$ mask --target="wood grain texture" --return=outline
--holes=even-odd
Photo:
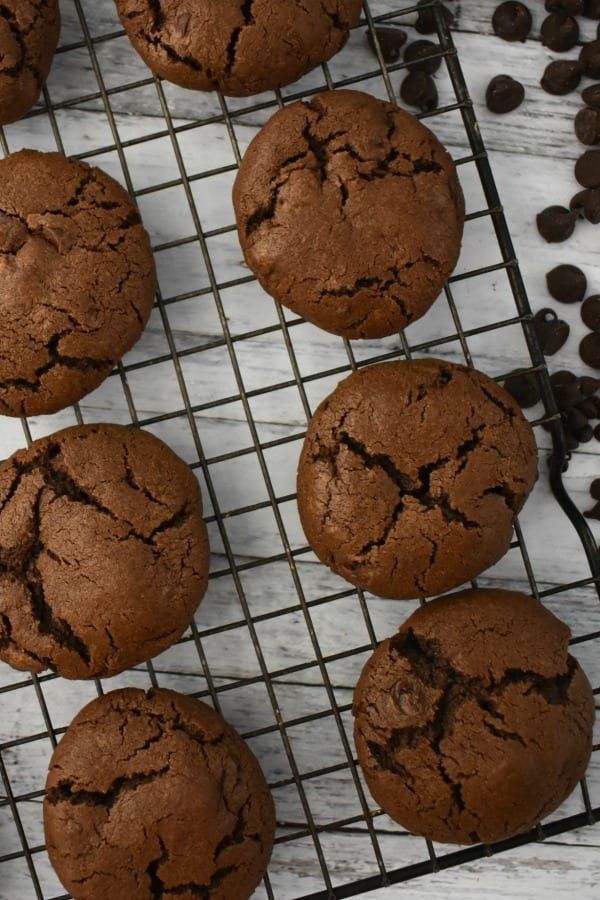
[[[250,611],[266,667],[272,674],[276,707],[285,723],[315,712],[323,718],[289,726],[290,742],[317,827],[361,816],[361,800],[346,761],[342,733],[353,749],[348,708],[356,679],[372,645],[369,624],[377,641],[393,632],[416,605],[366,598],[370,623],[356,594],[307,553],[293,498],[297,457],[307,423],[306,404],[312,410],[350,367],[343,343],[284,312],[295,356],[291,359],[275,305],[250,278],[234,232],[230,194],[236,159],[274,109],[253,109],[259,103],[276,101],[272,95],[227,103],[236,144],[232,144],[218,96],[190,93],[164,83],[162,88],[172,119],[165,120],[159,89],[124,37],[103,41],[102,36],[121,31],[111,0],[83,0],[82,6],[94,46],[90,55],[75,0],[62,0],[63,34],[48,88],[64,150],[99,164],[124,183],[129,175],[155,248],[161,291],[203,450]],[[552,98],[539,87],[540,74],[551,56],[537,39],[543,3],[532,3],[535,27],[532,39],[516,47],[491,35],[492,0],[460,0],[455,38],[487,144],[534,311],[548,304],[543,274],[558,261],[572,261],[584,267],[592,290],[600,291],[598,232],[582,224],[571,241],[557,249],[543,243],[532,224],[539,209],[551,203],[566,203],[577,188],[571,169],[580,151],[571,125],[580,97]],[[195,466],[204,489],[213,550],[211,586],[195,619],[211,674],[209,679],[191,638],[164,654],[154,662],[159,684],[210,698],[212,685],[223,713],[249,738],[273,784],[291,779],[291,771],[214,516],[161,317],[156,309],[144,337],[123,362],[137,418]],[[380,898],[442,896],[513,898],[578,895],[585,900],[597,897],[599,839],[596,829],[585,829],[373,895]],[[538,427],[542,476],[520,520],[538,590],[545,591],[586,578],[590,571],[576,535],[554,501],[546,479],[547,434]],[[169,132],[178,128],[178,144],[198,215],[207,243],[244,391],[253,414],[287,537],[296,555],[298,582],[308,603],[332,597],[309,608],[340,714],[341,733],[331,712],[327,693],[272,509],[221,324]],[[502,271],[452,284],[452,295],[466,331],[511,318],[516,312],[506,275]],[[335,885],[377,873],[376,860],[365,822],[321,833],[320,840]],[[277,844],[270,872],[277,900],[296,897],[324,888],[311,837]],[[25,687],[0,694],[0,744],[46,731],[35,690],[23,676],[0,664],[0,687],[25,682]],[[497,377],[524,363],[528,353],[519,326],[513,326],[466,338],[475,365]],[[51,746],[46,737],[2,751],[15,794],[41,791]],[[360,87],[385,99],[386,86],[366,45],[364,24],[327,69],[335,83],[373,73]],[[411,347],[446,339],[436,350],[417,349],[460,362],[463,357],[450,309],[443,296],[427,316],[406,332]],[[600,630],[600,606],[591,586],[545,597],[548,607],[567,621],[576,638]],[[373,821],[386,865],[393,868],[427,859],[425,845],[380,815]],[[50,677],[41,684],[53,727],[63,729],[96,689]],[[492,117],[481,103],[489,79],[502,70],[522,79],[528,91],[523,107],[507,117]],[[130,410],[120,377],[114,375],[80,406],[84,421],[130,421]],[[468,222],[458,275],[501,259],[488,217]],[[4,130],[8,148],[56,149],[52,118],[44,110]],[[599,474],[599,445],[594,442],[574,454],[565,481],[581,509],[589,508],[588,483]],[[305,826],[305,818],[297,787],[287,782],[274,790],[282,838]],[[29,900],[35,896],[23,858],[0,866],[0,900]],[[459,111],[451,111],[427,121],[458,160],[470,154]],[[527,575],[521,551],[515,547],[480,583],[527,589]],[[571,338],[551,367],[585,371],[576,349],[585,331],[576,308],[559,308],[572,327]],[[459,168],[470,214],[486,208],[475,165],[469,162]],[[18,803],[30,846],[43,843],[39,798]],[[19,851],[19,839],[0,785],[0,855]],[[25,443],[21,423],[3,418],[0,424],[0,457],[6,456]],[[597,641],[586,641],[573,648],[597,689],[600,685]],[[29,422],[34,438],[75,422],[73,410]],[[43,852],[33,857],[46,899],[62,893]],[[397,348],[398,340],[353,343],[355,357],[362,362]],[[282,91],[284,97],[326,86],[323,70]],[[144,667],[107,682],[106,689],[127,684],[150,686]],[[600,806],[600,767],[595,757],[587,780],[592,804]],[[408,6],[396,0],[370,0],[374,17]],[[455,100],[445,68],[435,77],[443,104]],[[556,815],[573,815],[585,809],[579,790]],[[98,64],[114,118],[108,118],[94,69]],[[126,173],[116,152],[113,127],[122,145]],[[293,363],[303,378],[304,398],[295,383]],[[396,96],[403,73],[393,72],[390,80]],[[327,775],[314,775],[321,765],[341,766]],[[326,378],[314,377],[325,368],[340,370]],[[231,169],[205,179],[200,174],[220,168]],[[268,326],[273,332],[238,339]],[[596,26],[587,22],[584,34],[591,38]],[[414,13],[395,20],[411,23]],[[238,459],[222,458],[244,450]]]

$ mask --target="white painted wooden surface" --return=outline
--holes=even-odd
[[[570,242],[555,249],[542,243],[532,223],[538,210],[551,202],[566,203],[577,188],[571,168],[580,150],[571,127],[580,97],[552,98],[541,90],[538,79],[551,56],[534,37],[524,45],[507,45],[491,35],[492,0],[463,0],[454,4],[459,14],[455,38],[493,164],[534,310],[546,304],[544,272],[559,261],[572,261],[585,268],[592,291],[600,292],[599,232],[584,223]],[[598,897],[598,830],[583,830],[372,895],[417,900],[430,895],[497,898]],[[274,671],[316,659],[286,561],[242,570],[243,587],[253,616],[292,606],[284,618],[267,620],[255,626],[268,669]],[[538,428],[542,477],[520,521],[539,588],[547,590],[590,574],[576,536],[550,494],[544,475],[548,436]],[[110,98],[120,142],[160,133],[160,137],[125,148],[125,156],[136,192],[180,177],[154,81]],[[327,656],[370,644],[358,599],[352,595],[311,609],[321,652]],[[294,379],[281,331],[234,344],[245,391]],[[503,272],[456,284],[454,294],[465,329],[511,317],[516,310]],[[182,370],[193,406],[240,394],[225,347],[183,356]],[[270,873],[277,898],[294,898],[323,887],[311,838],[277,845]],[[66,153],[87,154],[115,143],[101,97],[55,112]],[[261,675],[246,625],[207,637],[202,643],[216,685]],[[269,499],[255,452],[238,460],[211,464],[210,470],[222,513]],[[335,885],[377,873],[374,855],[364,823],[349,831],[322,834],[321,843]],[[155,246],[196,234],[182,186],[178,183],[169,190],[142,195],[138,201]],[[128,370],[128,382],[140,420],[184,408],[172,363],[166,361],[153,367]],[[282,553],[284,547],[269,507],[226,519],[227,535],[238,564]],[[261,443],[301,435],[307,422],[296,386],[250,399]],[[199,412],[194,418],[208,458],[253,445],[240,400]],[[212,295],[207,293],[166,307],[178,351],[201,347],[222,335]],[[345,761],[340,735],[331,716],[289,729],[295,760],[303,773]],[[348,770],[303,782],[317,826],[359,815],[362,809]],[[161,291],[165,298],[209,288],[209,278],[196,242],[156,252]],[[236,162],[225,125],[217,123],[180,132],[179,143],[188,176]],[[275,695],[285,721],[328,708],[329,703],[317,665],[274,680]],[[53,105],[98,92],[90,53],[86,46],[58,55],[48,84]],[[229,328],[234,336],[279,323],[274,305],[254,284],[221,291]],[[224,713],[244,734],[274,724],[274,714],[261,681],[218,694]],[[302,376],[349,362],[341,341],[302,323],[289,329]],[[468,340],[475,364],[494,376],[525,362],[527,349],[517,327]],[[45,730],[33,686],[0,695],[0,743]],[[191,182],[203,230],[220,229],[233,223],[230,194],[233,173]],[[150,78],[148,72],[123,37],[94,45],[106,89]],[[41,789],[51,747],[47,739],[3,752],[15,794]],[[202,692],[208,687],[192,642],[168,650],[155,664],[160,685]],[[583,587],[547,599],[548,606],[568,622],[576,636],[600,630],[600,607],[592,589]],[[195,621],[201,631],[244,619],[231,576],[216,576]],[[524,106],[507,117],[492,117],[481,104],[489,78],[506,71],[523,80],[528,90]],[[426,859],[426,846],[381,816],[374,822],[388,869]],[[54,728],[64,728],[82,704],[94,696],[94,685],[68,684],[55,678],[42,684]],[[130,421],[126,399],[118,377],[112,377],[81,405],[84,421]],[[499,261],[499,252],[487,218],[468,224],[458,273]],[[217,96],[194,94],[163,84],[175,128],[222,111]],[[598,444],[588,444],[575,454],[565,481],[579,507],[589,508],[588,485],[600,471]],[[234,232],[209,238],[209,248],[219,283],[247,275]],[[50,118],[44,113],[4,130],[10,151],[24,146],[56,149]],[[377,69],[360,29],[329,67],[335,81]],[[298,440],[264,451],[277,497],[293,493]],[[304,553],[296,563],[307,600],[342,592],[347,586]],[[347,705],[367,650],[327,665],[339,706]],[[271,782],[289,777],[290,769],[277,733],[251,739]],[[454,333],[444,298],[407,333],[412,345]],[[30,900],[34,895],[23,859],[0,867],[0,900]],[[156,311],[145,335],[124,363],[130,365],[169,354],[164,328]],[[192,463],[197,459],[187,422],[183,415],[149,427]],[[367,598],[378,640],[393,631],[414,606]],[[429,122],[457,159],[469,153],[459,114],[454,111]],[[82,0],[92,38],[118,29],[111,0]],[[584,331],[576,307],[559,310],[572,326],[572,337],[551,366],[584,371],[576,350]],[[291,785],[275,792],[282,834],[305,821],[297,790]],[[523,560],[515,548],[483,581],[527,588]],[[38,800],[18,804],[31,847],[43,842]],[[64,47],[84,39],[74,0],[62,0]],[[468,163],[460,171],[470,213],[485,206],[474,165]],[[237,117],[234,130],[242,152],[270,110]],[[0,420],[0,457],[7,455],[25,442],[19,422]],[[19,841],[7,807],[0,807],[0,855],[19,850]],[[293,500],[279,507],[292,548],[305,546]],[[600,665],[593,641],[574,647],[594,686],[600,686]],[[73,412],[30,421],[34,438],[75,421]],[[43,854],[34,857],[45,897],[59,895],[61,890]],[[357,359],[366,359],[397,346],[396,338],[353,345]],[[312,409],[338,379],[328,378],[305,383]],[[107,150],[93,159],[122,181],[125,177],[116,152]],[[211,524],[214,574],[228,566],[216,526]],[[600,771],[595,759],[588,778],[592,804],[600,806]],[[143,669],[118,677],[110,686],[150,683]],[[402,0],[370,0],[373,16],[400,9]],[[556,815],[575,814],[584,808],[578,791]],[[443,103],[453,101],[446,71],[436,76]],[[387,96],[381,76],[360,86],[380,96]],[[460,360],[460,346],[454,341],[436,352]],[[322,71],[302,79],[307,89],[325,84]],[[0,664],[0,686],[22,678]],[[531,2],[537,31],[544,15],[542,1]],[[250,107],[255,100],[229,101],[230,110]],[[341,717],[351,742],[351,721],[345,712]],[[587,22],[583,34],[594,36],[595,24]],[[402,74],[390,76],[396,92]]]

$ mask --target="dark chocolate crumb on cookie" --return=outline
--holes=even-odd
[[[359,759],[372,796],[393,819],[412,832],[436,841],[466,844],[499,841],[530,830],[567,798],[584,774],[591,754],[595,712],[592,688],[576,660],[568,654],[569,629],[533,598],[513,592],[488,589],[462,592],[430,602],[413,614],[394,637],[383,642],[366,664],[354,695],[355,737]]]
[[[248,900],[264,875],[273,847],[275,824],[274,803],[257,760],[236,731],[208,705],[169,690],[140,691],[132,688],[114,691],[91,702],[74,719],[52,757],[46,787],[44,822],[49,856],[64,886],[79,900],[153,900],[170,897]]]

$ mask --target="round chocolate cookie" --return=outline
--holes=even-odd
[[[208,578],[208,542],[198,482],[187,465],[157,438],[147,432],[115,425],[75,426],[33,443],[29,449],[20,451],[0,466],[0,658],[18,669],[40,672],[49,668],[68,678],[109,677],[151,658],[173,644],[185,630],[205,592]]]
[[[4,0],[0,6],[0,126],[17,120],[33,106],[39,97],[50,70],[60,31],[60,13],[58,0]]]
[[[401,599],[431,596],[465,583],[499,560],[509,548],[515,516],[519,513],[537,478],[537,451],[533,432],[513,398],[487,376],[464,367],[433,359],[373,365],[348,376],[318,408],[309,426],[298,469],[298,501],[300,516],[309,543],[322,562],[351,583],[380,596]]]
[[[208,705],[166,689],[145,691],[130,688],[113,691],[88,704],[74,719],[54,753],[50,764],[44,806],[45,833],[49,857],[63,885],[78,900],[153,900],[174,897],[219,900],[248,900],[266,872],[274,841],[275,813],[271,794],[255,756],[235,730]]]
[[[147,0],[116,0],[117,9],[123,25],[134,47],[146,63],[156,74],[183,87],[205,91],[219,90],[229,96],[247,96],[287,85],[335,55],[346,43],[350,28],[359,22],[362,0],[218,0],[161,0],[160,4]]]
[[[393,637],[382,642],[365,666],[354,695],[355,739],[359,758],[370,792],[386,813],[409,831],[443,843],[496,842],[529,830],[561,804],[584,775],[590,757],[595,709],[591,686],[575,659],[568,654],[569,629],[538,602],[520,593],[487,589],[465,591],[430,602],[413,614]]]
[[[149,239],[136,208],[124,190],[104,172],[58,154],[24,150],[0,160],[0,308],[3,312],[0,333],[0,413],[14,416],[53,413],[75,402],[100,385],[116,363],[138,340],[149,318],[154,299],[155,271]]]
[[[253,141],[242,162],[233,193],[239,233],[246,261],[268,293],[305,318],[328,331],[351,338],[372,338],[393,334],[424,314],[436,299],[458,261],[464,222],[464,200],[452,159],[432,133],[407,112],[355,90],[317,94],[310,102],[296,102],[277,113]]]

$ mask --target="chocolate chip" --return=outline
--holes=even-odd
[[[569,303],[580,302],[584,298],[587,287],[587,280],[585,275],[578,267],[567,264],[561,264],[547,273],[546,280],[549,293],[556,300],[560,302]]]
[[[550,308],[545,308],[538,311],[533,318],[534,327],[544,355],[548,356],[553,355],[564,345],[568,338],[570,331],[569,325],[565,322],[559,319],[555,311]]]
[[[585,325],[593,332],[600,333],[600,295],[592,295],[585,300],[581,308],[581,318]]]
[[[400,52],[407,40],[407,33],[399,27],[391,26],[379,26],[374,29],[378,39],[383,59],[386,64],[393,64],[400,60]],[[377,56],[375,44],[371,30],[368,30],[367,37],[368,44],[372,52]]]
[[[577,180],[583,187],[590,188],[595,188],[600,187],[600,150],[588,150],[579,158],[575,166],[575,176]]]
[[[556,52],[564,52],[570,50],[577,44],[579,37],[579,27],[577,22],[573,17],[568,15],[563,12],[554,12],[547,17],[542,24],[541,29],[541,36],[543,45]]]
[[[594,433],[594,429],[587,423],[583,428],[575,433],[577,438],[580,443],[586,443],[592,440]]]
[[[588,398],[578,403],[576,408],[588,419],[598,419],[597,408],[593,398]]]
[[[583,376],[579,379],[579,383],[583,396],[593,396],[600,388],[600,379],[589,376]],[[600,397],[596,399],[600,401]]]
[[[582,100],[589,106],[596,108],[600,108],[600,84],[594,84],[585,88],[582,92]]]
[[[417,107],[423,111],[429,111],[438,107],[438,92],[434,81],[432,77],[426,73],[421,71],[415,71],[408,74],[402,83],[400,92],[402,100],[409,105]]]
[[[575,210],[593,224],[600,224],[600,188],[590,188],[578,193],[571,199],[570,208]]]
[[[585,74],[591,78],[600,79],[600,40],[597,39],[584,45],[579,55],[579,59],[583,66]]]
[[[586,415],[577,408],[573,407],[567,413],[566,420],[566,424],[569,431],[577,436],[579,441],[579,434],[584,428],[588,427],[588,423]]]
[[[545,9],[550,12],[564,12],[572,16],[579,15],[583,12],[584,5],[583,0],[545,0]]]
[[[564,95],[571,92],[577,88],[580,82],[583,70],[581,62],[570,60],[555,60],[547,65],[541,80],[541,85],[546,92],[555,95]]]
[[[515,0],[508,0],[499,5],[492,16],[492,26],[497,36],[507,41],[519,41],[524,42],[529,34],[532,26],[532,18],[529,9],[522,3]]]
[[[600,501],[600,478],[596,478],[592,483],[590,487],[590,493],[593,499]]]
[[[586,145],[593,145],[600,142],[600,109],[596,109],[591,107],[583,107],[577,114],[575,120],[575,133],[580,142]]]
[[[486,91],[486,103],[489,110],[494,113],[502,114],[510,112],[517,108],[523,101],[525,94],[525,90],[522,84],[511,77],[507,75],[498,75],[491,80]]]
[[[561,412],[566,412],[578,403],[582,399],[580,387],[576,377],[574,382],[565,384],[559,384],[553,385],[553,392],[558,407]]]
[[[584,15],[588,18],[596,20],[600,18],[600,0],[584,0]]]
[[[585,512],[585,517],[592,519],[600,519],[600,503],[597,503],[592,509]]]
[[[594,369],[600,369],[600,333],[591,332],[582,339],[579,349],[580,356],[584,363]]]
[[[539,383],[537,376],[533,373],[518,369],[510,373],[504,381],[504,387],[509,393],[523,409],[531,408],[539,402],[541,398]]]
[[[404,54],[404,60],[408,65],[409,71],[422,71],[432,75],[438,70],[441,64],[441,58],[426,59],[433,54],[439,53],[441,49],[440,45],[424,39],[415,41],[408,45]]]
[[[415,25],[416,31],[421,34],[436,34],[437,28],[434,11],[430,4],[430,0],[419,0],[418,4],[419,8],[417,21]],[[450,9],[443,5],[439,7],[442,18],[450,28],[454,21],[454,15]],[[430,5],[426,8],[422,8],[426,4]]]
[[[536,220],[539,233],[547,242],[552,243],[562,242],[568,239],[573,233],[578,216],[577,212],[561,206],[551,206],[539,213]]]

